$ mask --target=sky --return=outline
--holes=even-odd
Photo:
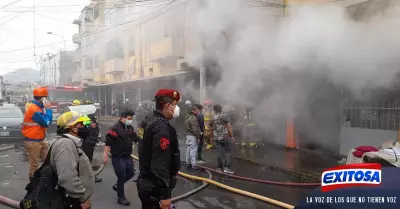
[[[73,20],[78,18],[83,7],[89,4],[90,0],[71,0],[67,1],[63,0],[0,0],[0,75],[13,71],[20,68],[31,68],[38,69],[38,62],[41,55],[49,53],[56,53],[60,50],[64,50],[63,38],[53,35],[48,35],[47,32],[62,35],[66,40],[67,50],[75,50],[77,46],[72,43],[72,35],[78,32],[78,26],[73,24]],[[36,38],[34,39],[34,18],[36,21]],[[36,62],[34,55],[34,40],[36,41]],[[35,11],[33,8],[34,2],[36,6]]]

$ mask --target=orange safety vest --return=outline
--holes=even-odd
[[[27,138],[33,140],[42,140],[45,138],[46,132],[46,128],[43,127],[38,124],[32,120],[33,115],[37,112],[42,112],[43,114],[43,111],[38,105],[34,104],[29,104],[29,105],[25,113],[22,128],[22,134]]]

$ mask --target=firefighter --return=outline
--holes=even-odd
[[[82,149],[88,158],[91,163],[93,159],[94,149],[96,145],[99,141],[99,136],[100,132],[99,127],[97,123],[96,118],[94,115],[83,116],[86,120],[83,124],[84,126],[79,129],[79,133],[78,135],[83,139],[82,144]],[[95,182],[100,182],[103,180],[102,179],[96,176],[95,177]]]
[[[168,209],[172,208],[171,199],[171,192],[176,184],[176,176],[180,168],[180,153],[177,134],[175,128],[170,125],[169,120],[178,117],[180,113],[180,109],[177,103],[180,99],[180,93],[171,89],[160,89],[155,96],[155,101],[156,109],[148,116],[146,120],[141,123],[138,129],[139,141],[139,162],[140,174],[137,183],[138,194],[142,204],[142,209]]]
[[[81,105],[81,102],[79,100],[75,100],[72,102],[72,106],[77,106]]]
[[[257,128],[253,120],[252,121],[251,112],[248,110],[246,110],[243,115],[242,128],[242,140],[241,145],[244,146],[253,147],[257,147],[257,143],[256,128]]]
[[[52,121],[52,112],[50,103],[47,102],[48,92],[47,88],[43,87],[38,87],[33,90],[33,95],[34,99],[31,104],[29,104],[24,115],[24,117],[22,129],[22,133],[25,138],[25,143],[27,155],[29,162],[29,177],[32,181],[34,173],[38,168],[39,162],[39,158],[44,161],[46,157],[48,150],[48,145],[45,140],[46,134],[46,129],[51,125]]]
[[[107,133],[106,138],[106,146],[104,150],[104,163],[108,163],[108,154],[111,153],[112,157],[112,163],[115,173],[117,177],[117,184],[112,187],[117,193],[118,198],[117,203],[121,205],[127,206],[131,203],[126,199],[124,189],[124,184],[130,179],[134,176],[134,167],[133,160],[131,156],[133,147],[133,142],[137,142],[137,138],[133,128],[132,124],[134,113],[132,110],[127,110],[121,113],[120,118],[110,129]]]
[[[205,100],[207,101],[204,101],[204,108],[203,112],[204,118],[204,139],[206,143],[207,144],[206,149],[211,149],[213,146],[212,136],[210,127],[210,123],[214,114],[214,112],[211,106],[211,102],[209,100]]]

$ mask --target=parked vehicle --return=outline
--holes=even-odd
[[[23,120],[23,114],[20,108],[12,104],[5,104],[2,106],[0,106],[0,143],[23,143],[23,137],[21,131],[22,124]]]

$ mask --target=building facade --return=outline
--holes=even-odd
[[[127,99],[134,105],[137,101],[151,100],[155,89],[159,87],[175,87],[180,81],[189,78],[185,75],[191,73],[187,63],[191,53],[205,46],[197,45],[199,38],[188,19],[201,7],[201,1],[176,1],[165,5],[154,3],[144,5],[138,2],[107,0],[93,2],[83,10],[80,20],[75,22],[80,26],[80,32],[74,35],[75,42],[79,45],[78,58],[73,60],[80,63],[79,73],[73,76],[75,84],[88,84],[88,96],[94,100],[101,100],[105,102],[106,108],[110,111],[112,105],[126,103]],[[354,102],[354,98],[347,98],[342,89],[330,84],[317,82],[316,88],[325,89],[330,96],[318,98],[318,102],[312,102],[308,104],[312,112],[306,114],[299,111],[295,118],[288,119],[286,123],[282,121],[282,132],[275,137],[285,139],[278,141],[283,145],[295,148],[318,149],[337,154],[345,154],[352,147],[364,144],[378,145],[384,140],[397,137],[400,126],[400,120],[396,112],[387,112],[386,108],[395,111],[400,102],[395,101],[395,97],[380,99],[379,105],[374,109],[368,109],[366,103]],[[350,17],[357,21],[363,21],[385,9],[385,2],[394,2],[389,0],[344,0],[335,2],[348,9]],[[329,0],[271,0],[267,3],[263,3],[265,15],[275,20],[289,16],[304,4],[333,2]],[[203,79],[197,68],[192,77],[195,88],[201,89],[201,80],[206,80],[205,86],[210,85],[213,78]],[[308,125],[303,121],[312,121]]]
[[[61,51],[56,54],[52,54],[48,53],[47,55],[42,55],[40,59],[40,71],[41,85],[60,86],[71,85],[73,80],[73,75],[77,68],[76,63],[73,62],[73,58],[74,52],[69,51],[65,52],[66,51]]]

